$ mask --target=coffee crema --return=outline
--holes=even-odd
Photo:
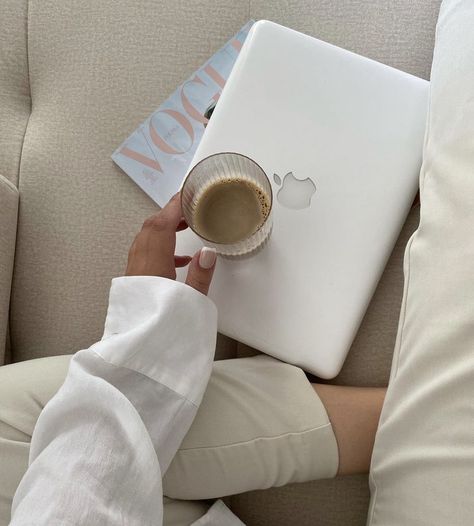
[[[210,241],[217,243],[235,243],[248,238],[260,228],[267,218],[270,211],[270,198],[259,186],[247,179],[237,177],[215,181],[202,190],[197,198],[194,214],[194,227],[198,234]]]

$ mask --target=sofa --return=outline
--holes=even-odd
[[[129,245],[145,218],[158,208],[110,159],[111,152],[182,82],[249,19],[269,19],[429,80],[439,0],[310,0],[240,1],[66,0],[1,0],[0,17],[0,364],[69,353],[88,347],[101,337],[111,277],[123,274]],[[226,501],[235,513],[248,525],[340,526],[365,524],[369,496],[367,476],[354,476],[287,486],[227,497]],[[331,383],[364,386],[385,386],[388,381],[403,289],[403,252],[408,239],[419,223],[419,207],[415,203],[407,219],[340,374]],[[215,359],[246,356],[257,352],[219,334]]]

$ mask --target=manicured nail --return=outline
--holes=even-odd
[[[199,261],[199,266],[203,269],[210,269],[214,264],[216,260],[216,249],[209,247],[203,247],[200,252]]]

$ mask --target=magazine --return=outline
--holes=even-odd
[[[240,31],[173,92],[171,96],[138,127],[116,150],[112,156],[113,161],[143,190],[160,206],[164,206],[179,189],[205,130],[207,121],[206,110],[216,103],[228,78],[253,21],[249,21]]]

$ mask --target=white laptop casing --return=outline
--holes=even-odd
[[[273,230],[267,245],[253,257],[241,260],[219,258],[210,294],[219,309],[219,332],[323,378],[335,377],[340,370],[415,196],[421,163],[428,97],[428,82],[268,21],[255,23],[248,36],[209,123],[191,166],[207,156],[222,151],[237,152],[251,157],[262,167],[273,184]],[[277,199],[281,181],[289,171],[299,180],[311,179],[316,187],[310,206],[302,209],[286,208]],[[203,244],[189,228],[178,235],[177,254],[191,254]],[[279,195],[302,201],[306,200],[310,181],[302,185],[292,185]],[[184,280],[185,270],[178,273]],[[305,197],[295,195],[301,190]]]

